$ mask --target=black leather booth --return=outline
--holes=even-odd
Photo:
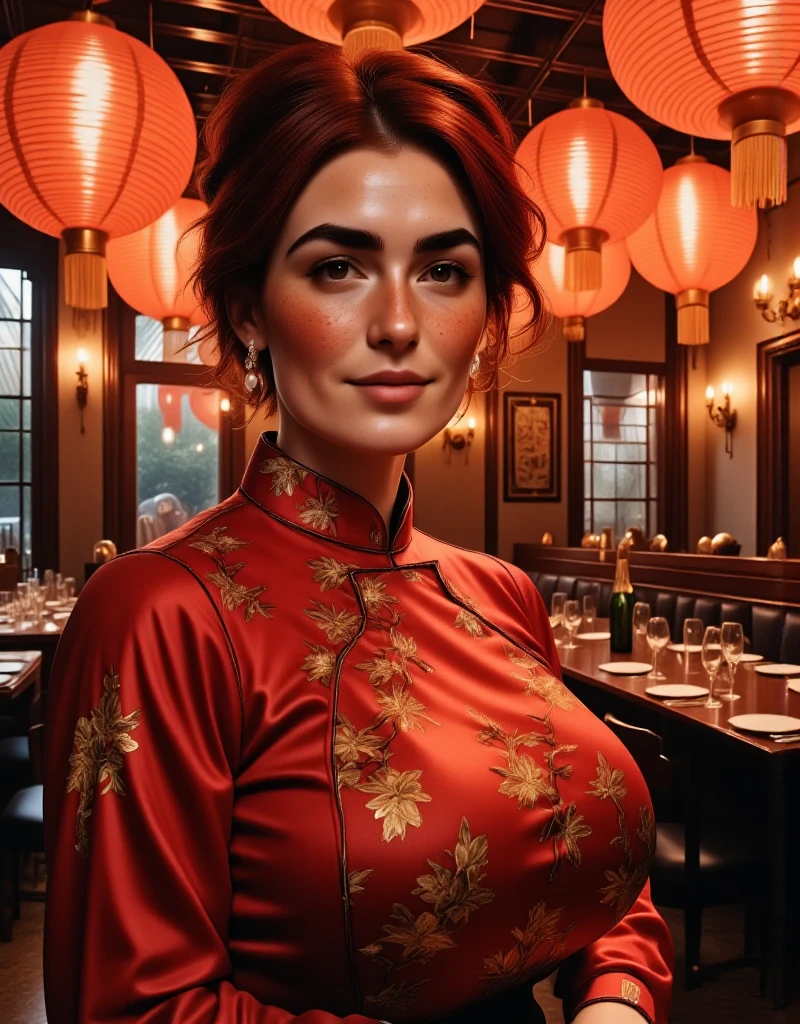
[[[698,617],[707,625],[718,625],[726,620],[740,622],[749,644],[748,648],[770,660],[800,664],[800,610],[781,606],[687,594],[648,587],[634,587],[636,600],[650,604],[652,614],[666,617],[670,625],[672,641],[682,641],[683,625],[686,618]],[[529,576],[537,587],[549,612],[553,592],[565,592],[569,597],[581,600],[586,594],[594,594],[598,616],[607,618],[612,588],[612,583],[529,571]]]

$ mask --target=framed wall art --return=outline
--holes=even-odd
[[[550,393],[504,392],[503,424],[504,442],[504,501],[535,501],[560,502],[561,478],[561,395]]]

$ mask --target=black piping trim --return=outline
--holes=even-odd
[[[171,562],[184,568],[198,584],[213,608],[222,631],[230,658],[230,663],[233,667],[239,693],[239,762],[237,766],[237,774],[242,760],[242,750],[244,742],[245,726],[245,700],[242,688],[242,675],[239,668],[239,663],[234,646],[226,627],[224,619],[212,595],[195,570],[189,565],[165,551],[161,551],[157,548],[135,548],[131,551],[125,551],[116,558],[128,558],[132,555],[159,555]]]

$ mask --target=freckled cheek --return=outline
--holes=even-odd
[[[305,361],[312,360],[317,367],[328,361],[333,362],[351,343],[356,322],[352,314],[322,306],[317,302],[304,301],[297,296],[277,303],[273,308],[272,321],[273,329],[291,350],[293,360]]]
[[[478,306],[452,310],[446,313],[439,313],[426,324],[429,338],[444,360],[454,365],[463,362],[472,352],[479,339],[485,323],[485,313],[483,308]]]

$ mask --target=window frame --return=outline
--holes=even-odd
[[[0,266],[25,271],[32,284],[31,359],[31,567],[59,566],[59,531],[58,332],[59,254],[58,240],[28,227],[3,208],[0,213]],[[20,569],[24,568],[24,552],[20,551]]]
[[[208,377],[198,377],[198,364],[186,364],[136,360],[135,355],[135,320],[137,313],[121,299],[109,283],[109,304],[104,316],[104,393],[106,414],[104,420],[104,535],[115,542],[120,553],[136,548],[137,461],[136,456],[136,388],[138,384],[202,386]],[[235,492],[241,482],[246,463],[245,408],[241,400],[229,392],[231,412],[221,417],[219,455],[219,492],[221,501]]]

